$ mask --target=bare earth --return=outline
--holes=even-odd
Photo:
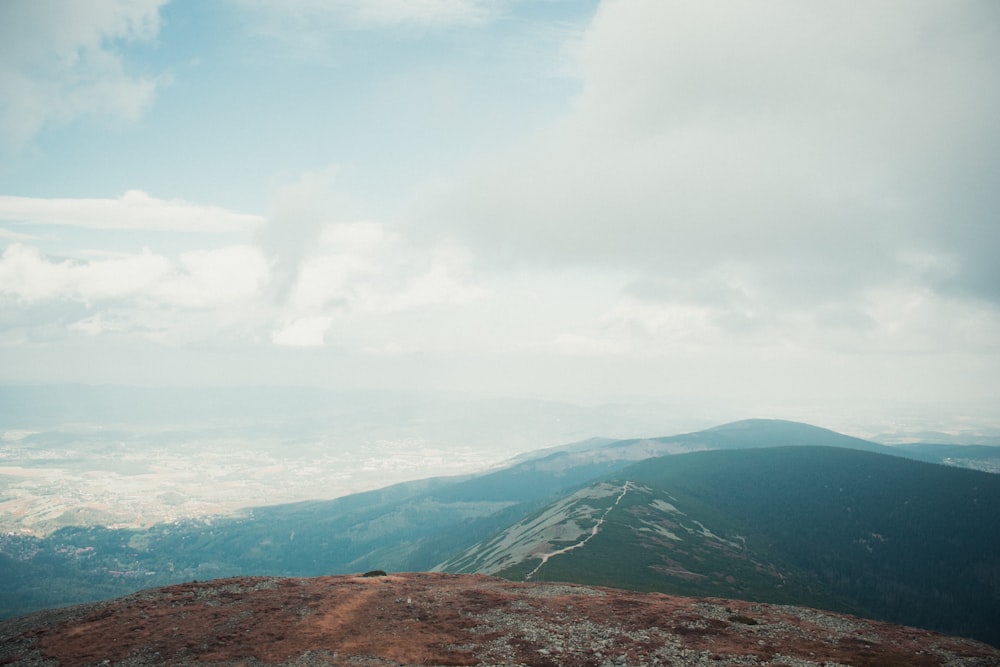
[[[195,582],[142,592],[118,600],[38,613],[0,623],[0,665],[80,666],[85,665],[207,665],[256,667],[266,665],[561,665],[565,666],[676,665],[864,666],[1000,665],[1000,650],[981,643],[920,630],[804,608],[715,599],[696,599],[554,583],[517,583],[484,576],[414,573],[385,576],[336,576],[307,579],[245,578]]]

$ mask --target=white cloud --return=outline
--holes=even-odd
[[[142,306],[150,304],[187,308],[227,307],[258,296],[268,277],[268,265],[258,249],[247,246],[233,246],[214,250],[183,253],[177,263],[146,249],[136,254],[124,254],[107,259],[89,261],[53,260],[43,255],[38,249],[16,243],[7,247],[0,258],[0,294],[7,294],[23,304],[59,299],[77,301],[87,304],[128,301]]]
[[[7,247],[0,256],[0,303],[5,316],[0,321],[0,333],[8,340],[58,342],[74,337],[109,338],[122,343],[143,341],[160,346],[180,346],[195,342],[205,343],[221,340],[246,343],[257,340],[275,316],[264,291],[269,279],[269,265],[259,248],[241,245],[204,250],[184,251],[174,259],[146,249],[135,253],[102,253],[92,260],[67,259],[47,256],[37,248],[15,243]]]
[[[885,1],[860,5],[772,1],[749,4],[639,0],[603,3],[579,48],[584,88],[569,112],[544,135],[535,136],[484,163],[427,215],[485,255],[514,263],[592,267],[610,266],[697,284],[719,271],[737,271],[766,307],[810,308],[814,303],[855,297],[913,271],[901,258],[922,253],[949,258],[954,274],[939,277],[933,287],[976,294],[1000,302],[1000,266],[986,249],[1000,245],[1000,227],[995,224],[1000,192],[984,174],[996,173],[1000,136],[995,120],[1000,104],[1000,14],[987,3]]]
[[[342,31],[391,31],[396,33],[435,32],[481,25],[501,15],[506,3],[495,0],[293,0],[277,3],[266,0],[229,0],[230,4],[244,11],[250,34],[263,38],[278,48],[271,54],[308,62],[339,63],[347,59],[337,51],[345,41]]]
[[[194,308],[206,308],[216,306],[231,306],[257,298],[268,281],[269,273],[268,263],[259,249],[251,246],[241,245],[211,250],[201,250],[182,253],[179,259],[177,270],[154,291],[155,296],[172,305]]]
[[[345,311],[369,310],[378,283],[384,279],[384,275],[395,268],[391,254],[398,240],[380,224],[371,222],[352,222],[348,223],[332,223],[321,229],[311,252],[301,260],[293,289],[289,296],[289,306],[300,311],[317,311],[330,307]]]
[[[28,242],[11,242],[0,257],[0,295],[29,319],[46,314],[45,303],[81,304],[86,314],[60,319],[71,332],[89,335],[117,333],[170,344],[231,331],[245,340],[259,339],[260,330],[270,330],[271,341],[280,346],[323,346],[333,322],[359,321],[428,307],[461,305],[481,298],[486,292],[477,282],[470,254],[453,245],[434,243],[415,246],[384,224],[372,222],[321,223],[322,216],[307,204],[297,207],[285,204],[282,219],[269,221],[263,235],[280,252],[268,258],[263,248],[250,245],[184,250],[171,257],[146,248],[139,252],[90,252],[76,249],[72,258],[50,254]],[[116,200],[46,200],[0,196],[0,217],[28,220],[31,224],[60,224],[92,229],[168,229],[172,231],[229,231],[257,223],[258,218],[180,202],[163,202],[136,191]],[[290,281],[287,291],[273,291],[275,276],[281,274]],[[307,188],[292,199],[311,200],[317,188]],[[276,228],[300,231],[296,239],[285,239]],[[366,346],[355,338],[350,345]],[[64,326],[50,321],[45,326]]]
[[[338,185],[338,168],[334,165],[322,170],[306,172],[293,182],[278,188],[274,196],[267,222],[261,229],[258,235],[260,243],[274,264],[275,279],[274,283],[275,299],[286,300],[304,260],[314,250],[325,227],[334,222],[349,219],[352,211],[351,204]]]
[[[182,201],[157,199],[140,190],[130,190],[117,199],[90,198],[86,199],[60,198],[37,198],[0,195],[0,219],[24,223],[46,225],[67,225],[93,229],[195,232],[234,232],[250,230],[262,224],[265,220],[257,215],[237,213],[219,207],[201,205]]]
[[[626,289],[616,302],[594,318],[554,337],[545,348],[564,355],[645,359],[665,359],[687,355],[709,358],[716,354],[735,363],[743,363],[752,357],[794,354],[817,361],[834,359],[846,355],[860,360],[917,357],[940,358],[958,349],[989,364],[1000,354],[1000,312],[972,301],[953,299],[932,290],[904,283],[869,289],[856,298],[797,309],[770,308],[754,300],[738,305],[726,299],[666,298],[660,294],[644,295]]]
[[[122,324],[111,319],[101,313],[99,313],[84,318],[69,325],[69,331],[79,333],[91,336],[99,335],[103,333],[120,331],[124,329]]]
[[[475,0],[343,0],[336,4],[356,22],[363,26],[376,26],[412,24],[447,27],[478,24],[494,16],[498,5],[497,1]]]
[[[89,303],[93,301],[128,298],[147,293],[171,271],[171,263],[166,258],[155,255],[147,250],[139,254],[83,263],[68,260],[52,261],[35,248],[16,243],[7,247],[0,259],[0,293],[5,293],[24,303],[28,303],[51,299],[70,299]]]
[[[394,341],[389,342],[378,346],[368,346],[362,349],[364,353],[372,355],[385,356],[394,356],[406,354],[410,351],[406,347],[399,343]]]
[[[333,318],[329,316],[318,315],[301,317],[294,319],[272,333],[271,340],[276,345],[288,347],[318,347],[323,345],[326,333],[333,323]]]
[[[443,304],[461,305],[475,301],[488,295],[486,289],[476,284],[473,279],[473,263],[471,254],[463,248],[447,245],[442,245],[430,251],[426,264],[408,280],[403,288],[386,300],[382,306],[382,310],[391,311]]]
[[[571,356],[579,356],[583,357],[592,356],[600,357],[621,355],[629,352],[628,347],[620,341],[608,338],[601,338],[569,333],[558,334],[551,346],[556,353]]]
[[[0,43],[4,43],[4,53],[0,61],[0,139],[10,147],[23,145],[47,125],[67,123],[82,115],[136,120],[151,103],[160,80],[155,76],[142,76],[128,73],[119,48],[123,42],[154,40],[159,30],[159,10],[166,0],[81,0],[70,2],[55,0],[14,0],[0,3]]]
[[[557,367],[562,363],[610,390],[739,398],[766,396],[809,401],[825,396],[927,399],[938,377],[950,377],[941,396],[994,397],[1000,327],[1000,227],[996,223],[1000,192],[987,175],[997,173],[1000,135],[995,119],[1000,105],[1000,14],[986,2],[881,2],[863,4],[770,2],[747,4],[632,0],[603,3],[577,51],[584,88],[569,110],[547,129],[480,161],[419,220],[475,249],[478,263],[516,274],[531,272],[550,285],[555,275],[618,276],[618,296],[590,310],[578,303],[564,326],[543,312],[529,323],[522,305],[511,309],[513,340]],[[566,284],[561,302],[585,293]]]
[[[285,305],[289,322],[276,332],[273,339],[280,344],[301,344],[282,342],[306,340],[311,344],[320,344],[334,317],[343,320],[374,316],[439,305],[456,305],[472,302],[485,296],[485,289],[477,285],[470,255],[458,247],[439,245],[424,248],[408,245],[404,239],[381,223],[370,222],[331,223],[323,228],[312,252],[303,259]]]
[[[659,346],[698,345],[706,342],[706,335],[716,333],[716,328],[711,321],[712,309],[702,304],[678,302],[650,301],[624,296],[601,320],[601,326],[607,331],[645,341],[655,341]]]
[[[37,241],[38,237],[34,235],[15,231],[3,228],[0,228],[0,238],[15,241],[26,242]]]
[[[273,24],[292,26],[314,30],[333,22],[342,23],[355,28],[379,28],[411,25],[425,27],[441,28],[472,25],[481,23],[496,15],[498,2],[486,0],[290,0],[279,4],[262,0],[231,0],[234,4],[264,15]]]

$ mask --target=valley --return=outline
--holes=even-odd
[[[702,423],[665,417],[662,407],[615,405],[588,407],[545,401],[465,398],[425,393],[342,391],[297,387],[193,388],[58,385],[52,386],[0,386],[0,532],[44,536],[64,526],[147,527],[166,522],[238,515],[250,507],[337,498],[402,482],[430,477],[480,473],[522,454],[607,432],[608,423],[627,433]]]
[[[418,438],[380,439],[349,446],[329,443],[323,439],[292,442],[236,434],[206,438],[167,429],[151,434],[123,430],[109,435],[88,430],[7,435],[0,451],[0,532],[45,536],[62,527],[99,525],[111,528],[140,528],[187,519],[233,516],[255,506],[337,498],[420,477],[467,474],[485,469],[499,462],[501,457],[462,445],[432,444]]]

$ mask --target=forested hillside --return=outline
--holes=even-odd
[[[995,517],[1000,516],[1000,476],[864,452],[822,447],[786,447],[770,449],[704,452],[653,459],[622,470],[604,483],[633,488],[607,516],[600,532],[584,546],[550,559],[535,576],[696,595],[719,595],[779,602],[791,600],[1000,642],[995,619],[1000,617],[1000,534]],[[500,572],[503,577],[522,578],[539,563],[530,557]],[[594,502],[592,515],[604,512],[607,501]]]

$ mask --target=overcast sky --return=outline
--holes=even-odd
[[[687,401],[708,406],[748,405],[778,417],[835,409],[891,412],[904,405],[957,421],[972,413],[1000,420],[1000,319],[1000,5],[994,0],[755,2],[436,0],[5,0],[0,6],[0,384],[62,382],[193,385],[291,384],[412,389],[571,400]]]

